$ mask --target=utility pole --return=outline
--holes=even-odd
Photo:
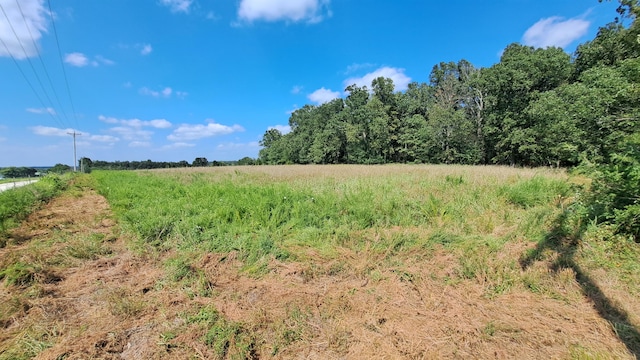
[[[78,134],[75,130],[72,132],[66,133],[73,136],[73,140],[74,156],[74,163],[73,168],[75,173],[77,171],[77,167],[76,148],[76,136],[80,136],[83,134],[79,133]]]

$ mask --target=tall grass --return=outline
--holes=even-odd
[[[5,237],[8,230],[18,225],[30,213],[41,204],[47,201],[57,195],[68,186],[69,176],[63,177],[53,174],[43,177],[38,181],[23,187],[8,190],[0,193],[0,245],[4,244],[3,238]]]
[[[201,172],[131,172],[97,171],[93,173],[100,191],[109,201],[122,222],[143,241],[161,248],[196,249],[215,252],[237,251],[248,264],[259,262],[272,256],[281,259],[301,255],[299,249],[313,248],[330,257],[337,256],[335,248],[370,249],[387,252],[472,239],[493,239],[503,243],[517,232],[528,230],[523,236],[540,237],[544,229],[538,228],[552,212],[552,201],[568,195],[569,187],[563,174],[551,173],[537,174],[528,170],[515,171],[509,168],[455,167],[404,166],[400,167],[379,166],[375,167],[354,167],[344,176],[345,167],[324,167],[320,176],[309,176],[321,167],[290,167],[282,167],[279,174],[273,167],[267,167]],[[549,211],[530,211],[539,205]]]

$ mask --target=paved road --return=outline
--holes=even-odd
[[[21,181],[6,183],[0,184],[0,192],[17,187],[19,187],[30,184],[39,180],[35,179],[33,180]]]

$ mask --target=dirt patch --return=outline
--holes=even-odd
[[[13,232],[8,246],[0,250],[0,265],[19,259],[41,264],[39,271],[53,275],[41,276],[27,285],[13,285],[4,280],[0,286],[0,301],[12,315],[2,319],[0,335],[0,353],[10,354],[40,346],[31,356],[40,359],[167,359],[232,357],[235,353],[254,358],[300,359],[375,358],[567,358],[578,357],[633,358],[608,321],[604,320],[578,286],[571,269],[552,272],[544,261],[535,262],[527,269],[513,268],[520,278],[531,279],[527,284],[499,278],[488,270],[464,272],[460,257],[443,247],[422,255],[408,254],[401,257],[365,251],[359,253],[343,250],[339,260],[310,256],[312,261],[301,263],[270,261],[267,274],[257,278],[245,275],[235,254],[195,254],[190,265],[191,277],[172,281],[166,270],[166,262],[177,254],[129,249],[130,241],[121,234],[104,198],[87,189],[81,196],[65,196],[54,200]],[[508,245],[490,261],[507,267],[533,245],[521,242]],[[595,275],[604,290],[618,293],[633,312],[639,308],[637,299],[613,291],[616,284],[603,273]],[[93,252],[77,252],[81,246],[88,246]]]

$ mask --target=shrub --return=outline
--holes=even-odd
[[[596,171],[592,188],[591,208],[591,216],[616,225],[617,232],[632,235],[637,242],[640,238],[640,134],[634,134],[624,139],[619,146],[619,151],[611,156],[611,160],[608,164],[602,165]]]

